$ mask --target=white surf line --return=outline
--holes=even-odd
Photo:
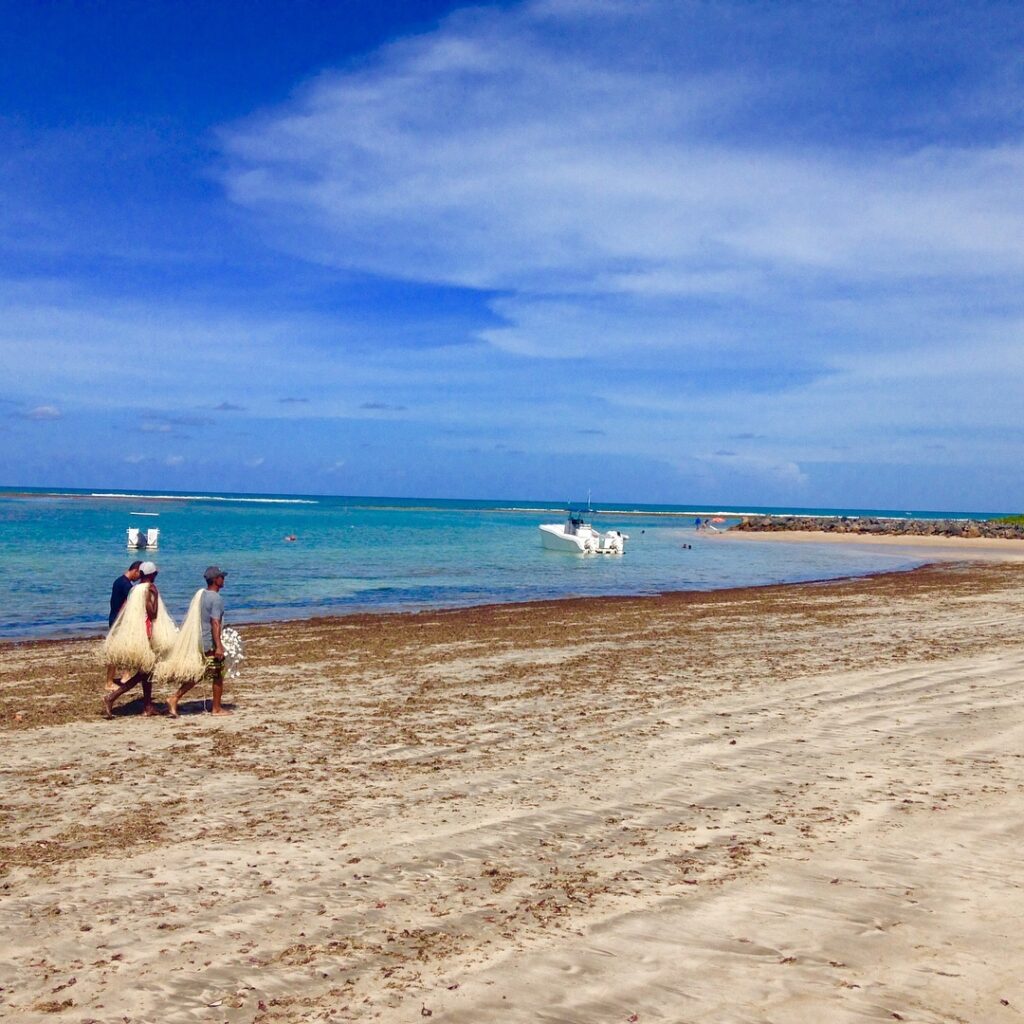
[[[144,501],[196,501],[281,504],[307,504],[314,505],[320,503],[314,499],[286,498],[233,497],[206,495],[153,495],[129,493],[121,493],[91,492],[89,497],[116,499],[130,499]]]

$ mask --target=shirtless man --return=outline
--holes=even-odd
[[[105,695],[104,702],[106,718],[112,717],[113,705],[122,695],[141,683],[143,694],[143,715],[153,716],[158,714],[152,699],[152,674],[145,671],[138,671],[126,681],[121,683]],[[158,614],[159,596],[155,581],[159,570],[155,564],[147,561],[142,563],[139,568],[140,576],[139,585],[150,584],[145,597],[146,628],[147,636],[152,636],[152,625]]]

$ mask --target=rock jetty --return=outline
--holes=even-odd
[[[799,531],[838,534],[864,534],[906,536],[945,536],[959,538],[1024,539],[1024,525],[1000,520],[962,520],[892,519],[868,517],[754,516],[744,518],[731,529],[739,531],[766,532]]]

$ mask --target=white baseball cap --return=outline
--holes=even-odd
[[[140,575],[151,575],[157,573],[158,571],[156,564],[150,561],[144,561],[139,567]]]

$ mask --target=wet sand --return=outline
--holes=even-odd
[[[656,597],[553,602],[412,615],[366,616],[245,627],[246,673],[229,688],[236,715],[216,720],[186,699],[181,720],[141,718],[134,703],[109,723],[98,716],[103,671],[92,663],[95,640],[0,645],[0,1018],[27,1022],[492,1021],[943,1021],[1022,1021],[1024,838],[1024,579],[1019,564],[946,565],[853,581]]]

